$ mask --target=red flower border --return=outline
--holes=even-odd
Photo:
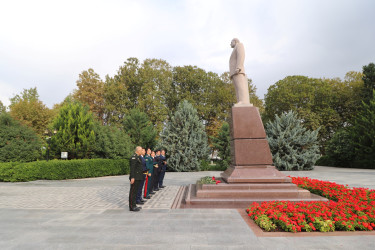
[[[276,230],[295,232],[308,231],[306,232],[317,231],[325,232],[334,231],[339,231],[374,230],[375,226],[375,190],[371,190],[364,188],[352,188],[332,182],[318,180],[305,177],[291,177],[293,183],[300,187],[308,190],[312,193],[320,195],[330,200],[327,202],[298,202],[294,203],[287,201],[276,201],[257,203],[253,203],[247,210],[249,217],[253,219],[258,226],[267,231]]]

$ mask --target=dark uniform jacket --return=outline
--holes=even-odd
[[[142,166],[142,161],[140,157],[136,154],[135,154],[131,157],[130,162],[130,172],[129,179],[135,178],[133,179],[137,180],[143,180],[144,176]]]
[[[166,160],[166,157],[162,155],[160,155],[159,158],[159,167],[164,171],[166,171],[167,164],[163,162],[167,161]]]
[[[140,157],[142,164],[142,169],[144,173],[147,172],[146,162],[144,156],[141,155]]]

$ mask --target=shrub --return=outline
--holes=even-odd
[[[115,126],[105,126],[101,125],[98,121],[94,121],[94,125],[95,141],[92,156],[92,158],[117,159],[130,158],[133,152],[134,147],[131,142],[129,137],[124,131],[120,129]]]
[[[42,142],[32,129],[26,126],[22,125],[18,121],[13,119],[10,115],[6,113],[2,113],[0,116],[0,162],[20,161],[27,162],[34,161],[41,157],[41,152]]]
[[[127,159],[116,160],[104,159],[85,159],[81,160],[65,160],[37,161],[28,163],[14,162],[0,164],[0,181],[9,182],[29,181],[38,180],[54,180],[73,179],[95,177],[115,175],[124,175],[129,173],[129,160]]]

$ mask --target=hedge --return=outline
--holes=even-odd
[[[0,163],[0,181],[5,182],[17,182],[39,180],[53,180],[74,179],[96,177],[116,175],[122,175],[129,174],[129,159],[123,159],[118,160],[108,159],[82,159],[80,160],[62,160],[40,161],[30,162],[26,163],[18,162]]]

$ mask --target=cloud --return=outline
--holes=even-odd
[[[372,25],[375,21],[372,11],[375,7],[375,2],[368,0],[295,1],[291,0],[251,1],[172,1],[168,0],[154,1],[122,1],[118,0],[98,1],[8,1],[0,3],[0,22],[9,24],[0,27],[0,98],[4,102],[15,93],[9,93],[9,89],[18,93],[23,89],[37,86],[41,98],[50,108],[55,103],[61,102],[75,87],[80,72],[92,68],[104,78],[106,74],[113,75],[128,57],[136,57],[142,60],[149,58],[161,58],[169,62],[172,66],[187,65],[196,65],[206,70],[221,73],[228,70],[228,62],[231,51],[229,44],[232,37],[237,37],[244,43],[246,51],[245,67],[248,75],[257,86],[259,95],[263,97],[270,85],[286,76],[299,74],[315,77],[342,77],[350,70],[360,71],[363,65],[373,61],[375,36]]]

